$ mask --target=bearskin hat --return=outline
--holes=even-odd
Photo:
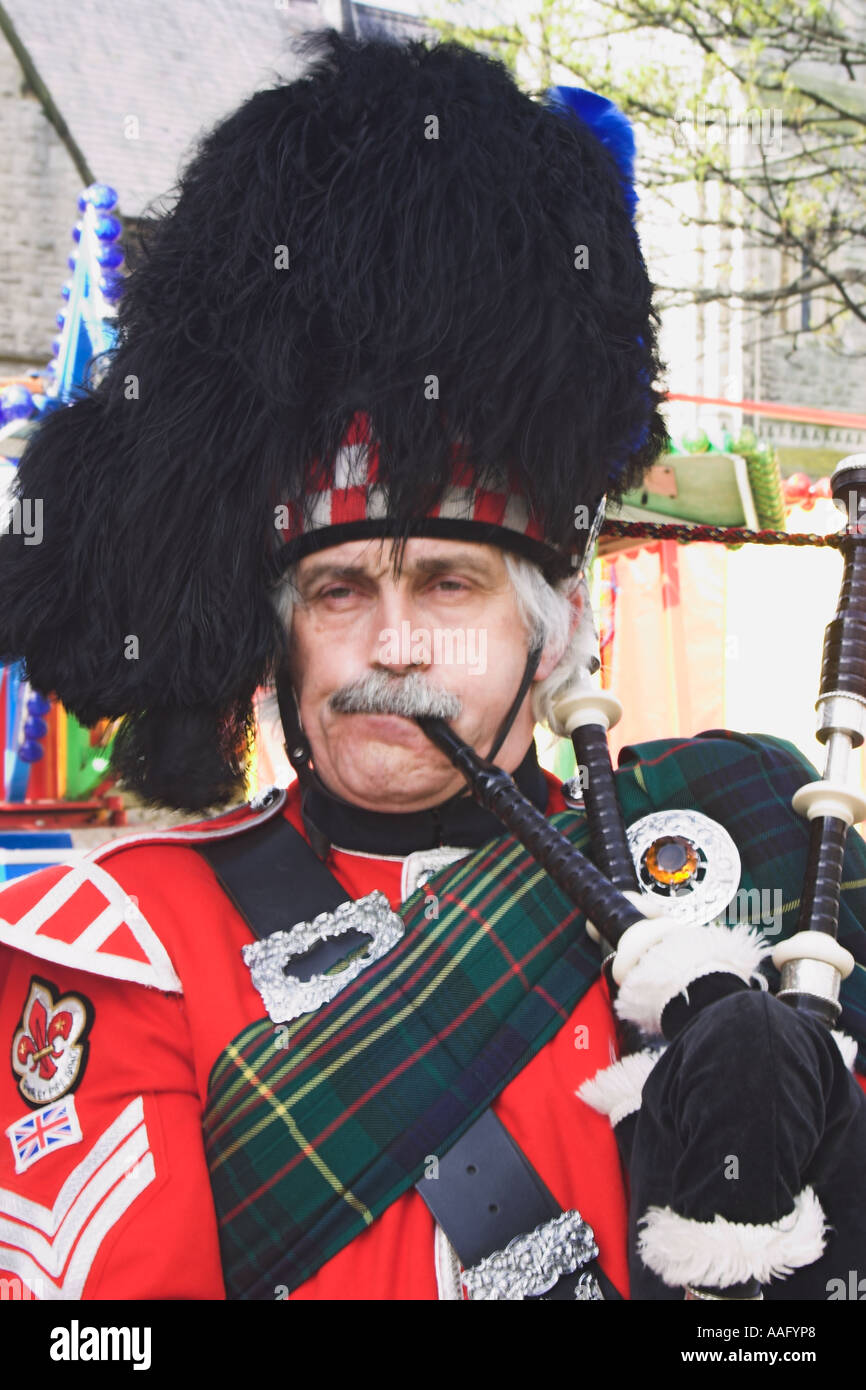
[[[154,802],[191,810],[233,799],[243,784],[255,690],[273,679],[287,646],[271,602],[274,585],[296,551],[273,517],[288,502],[309,530],[312,501],[332,482],[340,447],[361,412],[375,446],[383,532],[404,538],[435,507],[453,481],[455,449],[480,486],[506,487],[527,500],[535,529],[552,552],[567,556],[579,541],[574,512],[635,485],[666,444],[650,283],[632,220],[632,198],[618,161],[594,128],[560,101],[523,94],[502,63],[454,42],[356,40],[328,30],[304,37],[301,78],[257,92],[202,139],[179,179],[173,206],[151,224],[119,305],[116,345],[75,401],[45,416],[19,465],[18,497],[43,500],[42,544],[9,533],[0,539],[0,659],[23,659],[33,687],[56,696],[84,723],[123,716],[112,762],[126,784]]]

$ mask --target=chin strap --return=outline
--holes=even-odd
[[[309,744],[301,727],[299,714],[292,684],[286,668],[282,666],[277,673],[275,685],[287,756],[302,786],[308,785],[311,774],[311,752]]]
[[[539,646],[531,649],[528,654],[522,678],[516,694],[498,729],[491,748],[485,757],[488,762],[492,762],[501,748],[519,712],[539,665],[543,649]],[[469,794],[466,788],[463,794]]]
[[[307,738],[302,728],[294,690],[287,670],[284,665],[277,673],[275,685],[287,757],[298,778],[302,793],[302,815],[309,790],[314,787],[332,800],[350,808],[353,804],[337,795],[321,781],[312,763],[312,752]],[[492,762],[502,746],[524,701],[538,667],[543,650],[537,646],[529,651],[517,693],[499,726],[486,760]],[[314,851],[323,862],[331,849],[329,838],[317,828],[308,815],[304,814],[304,820]],[[464,787],[441,805],[446,806],[469,795],[469,789]]]
[[[319,779],[312,765],[312,755],[310,745],[302,728],[293,687],[287,670],[284,665],[277,672],[275,685],[287,757],[298,778],[302,794],[302,815],[313,850],[322,862],[326,860],[331,848],[330,842],[305,813],[305,805],[308,793],[314,786],[328,796],[335,796]]]

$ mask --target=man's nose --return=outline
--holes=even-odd
[[[386,586],[380,594],[372,622],[370,660],[373,667],[404,674],[411,670],[424,669],[430,665],[428,649],[430,643],[424,641],[424,634],[415,624],[416,611],[412,596],[399,586]]]

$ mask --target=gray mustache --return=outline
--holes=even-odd
[[[455,695],[431,685],[417,672],[396,679],[383,672],[370,672],[365,676],[340,688],[329,699],[329,706],[333,712],[352,714],[388,714],[411,718],[429,716],[450,719],[458,718],[462,710],[462,703]]]

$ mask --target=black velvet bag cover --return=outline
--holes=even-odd
[[[741,989],[707,1006],[688,1020],[646,1080],[633,1138],[631,1158],[630,1263],[633,1299],[683,1299],[683,1283],[669,1285],[647,1267],[638,1249],[643,1221],[650,1207],[668,1208],[693,1222],[711,1222],[717,1213],[730,1222],[764,1225],[790,1216],[798,1195],[811,1186],[819,1200],[828,1225],[822,1257],[786,1276],[763,1283],[764,1298],[825,1300],[836,1278],[848,1286],[850,1270],[866,1270],[866,1203],[863,1190],[866,1167],[866,1096],[846,1066],[834,1038],[825,1027],[762,990]],[[713,1287],[719,1279],[697,1281]]]

